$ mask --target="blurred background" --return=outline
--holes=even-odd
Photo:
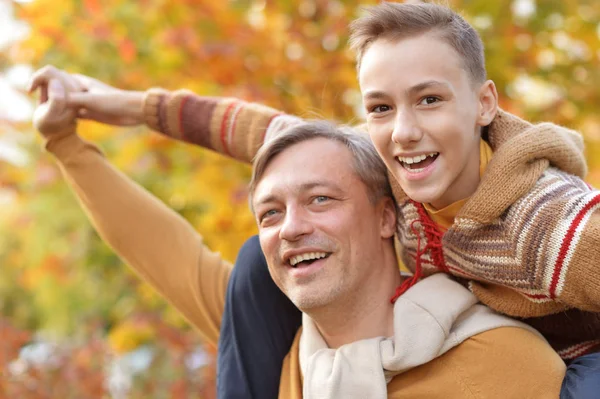
[[[24,92],[30,73],[46,64],[88,75],[121,88],[141,90],[159,86],[169,89],[187,88],[204,95],[236,96],[307,117],[321,116],[347,122],[361,120],[362,112],[352,56],[346,49],[348,23],[360,14],[359,5],[373,3],[353,0],[137,0],[0,0],[0,398],[214,398],[214,348],[204,347],[183,319],[111,253],[95,234],[67,188],[50,156],[44,152],[30,122],[35,101]],[[497,83],[503,108],[534,121],[548,120],[580,130],[586,138],[590,183],[600,187],[600,2],[596,0],[449,0],[479,30],[485,43],[489,76]],[[115,164],[189,220],[203,234],[208,245],[231,261],[244,240],[255,232],[254,222],[246,206],[246,187],[250,168],[203,150],[166,140],[144,128],[111,128],[87,122],[80,129],[88,139],[98,142]]]

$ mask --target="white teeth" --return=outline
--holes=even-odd
[[[312,253],[307,253],[298,255],[291,257],[289,261],[292,267],[299,263],[305,260],[314,260],[323,258],[327,256],[327,253],[323,252],[310,252]]]
[[[428,157],[433,157],[439,154],[436,152],[432,153],[419,155],[414,157],[403,157],[399,156],[397,157],[398,161],[402,163],[411,164],[420,162],[424,160]]]

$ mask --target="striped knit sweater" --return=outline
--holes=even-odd
[[[425,277],[438,272],[450,273],[470,288],[483,303],[500,312],[522,319],[540,331],[565,360],[572,359],[586,353],[600,349],[600,272],[600,215],[600,193],[582,181],[586,171],[582,140],[579,134],[549,123],[534,125],[501,111],[483,135],[495,152],[477,190],[459,212],[453,225],[446,231],[442,231],[429,218],[422,204],[411,201],[393,180],[394,191],[399,207],[398,237],[402,246],[402,260],[408,268]],[[302,120],[265,106],[236,99],[200,97],[188,91],[167,92],[158,88],[147,92],[144,107],[146,122],[149,127],[170,137],[208,148],[249,163],[264,141]]]

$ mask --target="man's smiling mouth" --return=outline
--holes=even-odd
[[[294,268],[312,264],[314,262],[320,259],[326,258],[331,254],[324,252],[308,252],[310,253],[301,254],[293,256],[289,259],[289,264]]]

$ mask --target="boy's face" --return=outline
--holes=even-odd
[[[460,58],[453,48],[432,32],[423,35],[394,41],[379,39],[370,46],[362,58],[359,80],[366,112],[369,133],[378,152],[407,195],[416,202],[429,203],[438,209],[471,195],[479,183],[479,150],[480,128],[490,123],[495,115],[497,106],[497,97],[494,85],[490,80],[480,85],[473,83]]]

